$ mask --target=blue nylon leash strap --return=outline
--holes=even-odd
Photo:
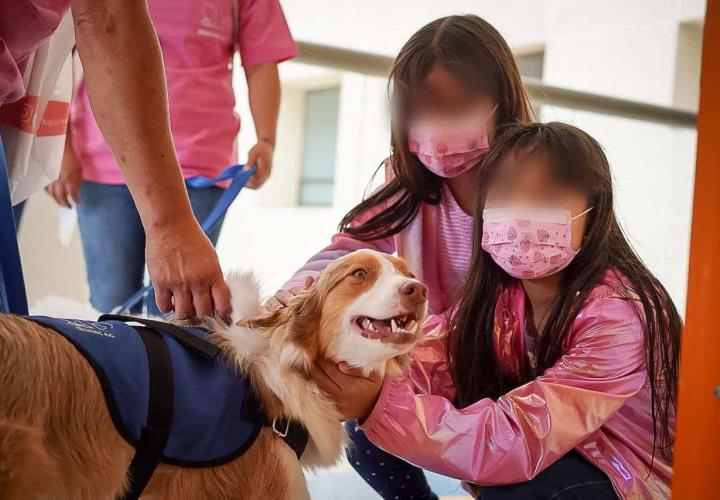
[[[0,139],[0,312],[24,315],[28,314],[27,300],[17,239],[14,217],[11,201],[9,182],[9,173],[6,161],[1,136]]]
[[[190,187],[197,188],[206,188],[211,187],[222,181],[231,180],[230,184],[225,190],[218,201],[216,205],[206,219],[202,222],[201,226],[206,235],[212,231],[256,170],[255,166],[245,170],[245,165],[236,164],[229,167],[222,171],[217,177],[211,178],[200,176],[193,177],[186,180],[186,184]],[[152,289],[151,284],[142,288],[135,293],[124,302],[113,310],[114,314],[128,311],[142,300]]]

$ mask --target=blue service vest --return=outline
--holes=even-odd
[[[238,457],[252,445],[263,425],[268,425],[247,380],[217,357],[201,356],[196,350],[160,329],[152,329],[164,341],[170,354],[174,392],[171,429],[161,457],[162,462],[188,467],[203,467],[223,464]],[[97,322],[34,316],[27,318],[51,328],[62,335],[75,346],[91,365],[100,380],[109,411],[115,426],[124,439],[136,448],[146,424],[150,397],[150,370],[146,347],[137,330],[123,321],[111,320]],[[202,329],[181,328],[204,341],[209,334]]]

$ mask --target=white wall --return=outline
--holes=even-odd
[[[557,0],[548,12],[544,78],[548,83],[591,92],[664,105],[676,105],[679,98],[685,107],[696,108],[699,67],[695,51],[699,50],[700,31],[682,28],[682,2],[674,0],[625,2],[621,0],[589,3],[566,0]],[[595,114],[544,107],[543,119],[568,121],[585,129],[601,142],[610,160],[615,182],[617,210],[629,236],[639,254],[670,291],[679,308],[684,311],[685,303],[696,138],[695,131]],[[683,45],[678,43],[681,27],[685,38]]]

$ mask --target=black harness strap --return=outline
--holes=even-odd
[[[283,439],[286,443],[295,453],[298,459],[300,459],[309,441],[309,434],[307,430],[302,424],[295,420],[282,419],[269,424],[277,435]]]
[[[188,332],[176,325],[160,321],[123,315],[108,314],[104,314],[99,317],[98,321],[116,320],[128,323],[131,322],[139,323],[154,329],[164,332],[173,337],[180,343],[202,355],[209,359],[216,357],[222,351],[219,347],[212,343]]]
[[[290,420],[286,418],[274,420],[270,419],[265,411],[261,402],[253,391],[247,394],[243,403],[243,417],[259,423],[264,426],[271,428],[277,436],[284,440],[289,447],[294,451],[298,459],[300,459],[309,441],[309,434],[306,428],[301,423],[294,419]]]
[[[136,448],[136,453],[129,467],[130,489],[118,500],[134,500],[139,498],[150,479],[160,461],[171,430],[174,400],[173,371],[171,358],[167,346],[160,335],[145,327],[135,327],[144,343],[148,354],[150,380],[147,422]]]

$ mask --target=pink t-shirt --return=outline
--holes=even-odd
[[[233,53],[232,0],[148,0],[148,6],[160,41],[166,72],[172,134],[185,179],[197,175],[214,176],[237,159],[237,140],[240,124],[239,116],[234,112],[235,101],[230,67]],[[285,60],[296,56],[297,49],[290,33],[278,0],[238,0],[237,46],[244,67]],[[108,184],[125,184],[122,175],[94,120],[89,103],[84,81],[79,87],[71,108],[71,131],[73,147],[83,168],[83,175],[86,180]]]
[[[55,31],[70,4],[70,0],[0,0],[0,105],[17,101],[25,95],[25,91],[22,80],[22,75],[29,56],[47,38]]]

